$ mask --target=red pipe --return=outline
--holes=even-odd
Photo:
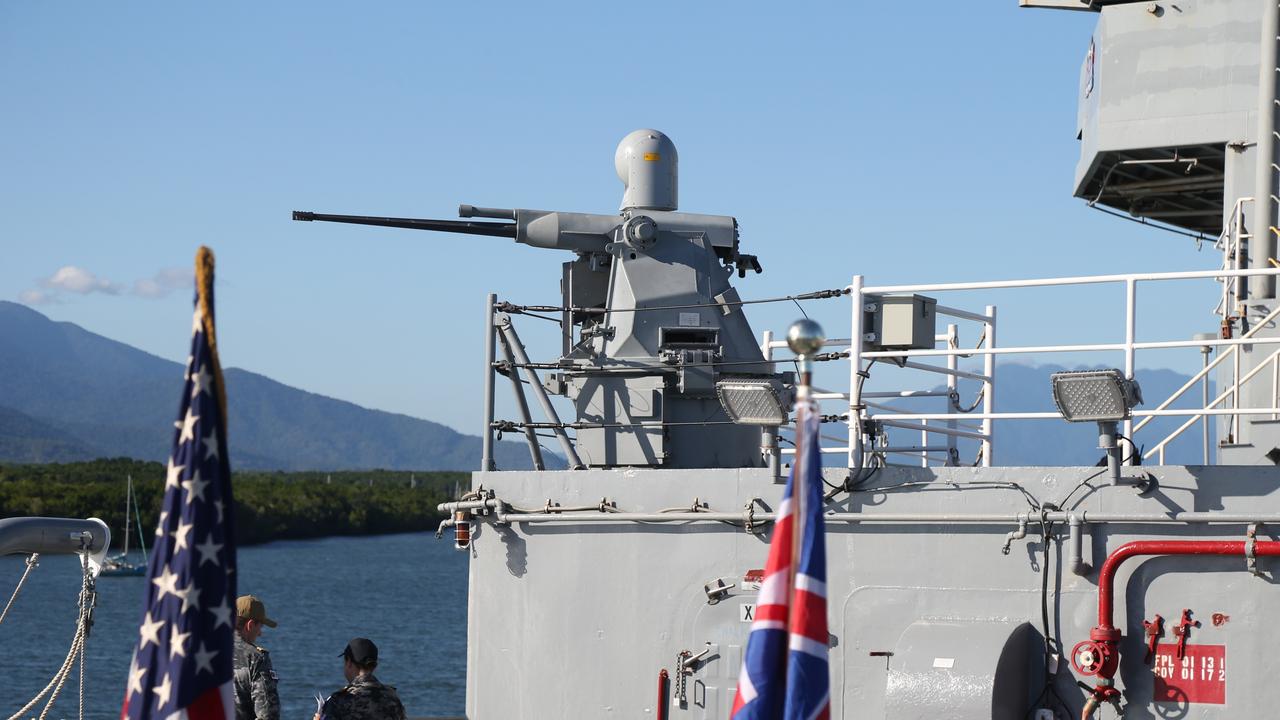
[[[1123,545],[1110,554],[1100,569],[1098,584],[1098,627],[1105,630],[1113,629],[1113,587],[1114,577],[1121,563],[1132,557],[1147,555],[1245,555],[1247,541],[1135,541]],[[1257,556],[1280,556],[1280,541],[1255,541],[1253,553]]]
[[[1100,704],[1119,697],[1120,693],[1114,686],[1113,678],[1118,669],[1120,657],[1118,643],[1122,634],[1113,625],[1114,603],[1114,579],[1120,565],[1130,557],[1164,555],[1245,556],[1251,542],[1253,556],[1280,556],[1280,541],[1135,541],[1123,545],[1110,554],[1099,571],[1098,590],[1098,625],[1090,631],[1090,640],[1080,642],[1072,652],[1072,662],[1077,671],[1097,677],[1097,684],[1081,715],[1086,720]]]

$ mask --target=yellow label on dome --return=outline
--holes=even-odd
[[[660,161],[660,154],[655,152],[643,153],[643,159],[646,161]]]

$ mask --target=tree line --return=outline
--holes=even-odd
[[[363,471],[307,472],[235,471],[232,477],[237,542],[241,544],[342,535],[363,535],[434,530],[442,517],[435,506],[456,497],[457,489],[469,486],[468,472]],[[159,463],[119,458],[80,462],[37,465],[0,465],[0,516],[100,517],[110,526],[117,549],[124,529],[127,480],[131,475],[144,530],[149,534],[155,529],[164,489],[165,467]],[[136,537],[136,522],[130,533]]]

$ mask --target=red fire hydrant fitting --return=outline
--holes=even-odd
[[[1113,678],[1119,666],[1120,656],[1118,645],[1121,633],[1113,624],[1114,601],[1113,596],[1114,577],[1121,563],[1131,557],[1160,555],[1261,556],[1280,556],[1280,541],[1242,541],[1136,541],[1125,544],[1110,554],[1099,571],[1098,588],[1098,625],[1090,631],[1090,639],[1077,644],[1072,650],[1071,661],[1076,671],[1083,675],[1097,678],[1096,685],[1083,717],[1089,717],[1092,708],[1119,696],[1119,692],[1114,686]]]

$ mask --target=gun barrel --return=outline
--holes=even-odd
[[[516,225],[512,223],[482,222],[364,216],[324,214],[304,211],[293,211],[292,216],[293,221],[317,221],[367,225],[466,234],[516,238]]]

